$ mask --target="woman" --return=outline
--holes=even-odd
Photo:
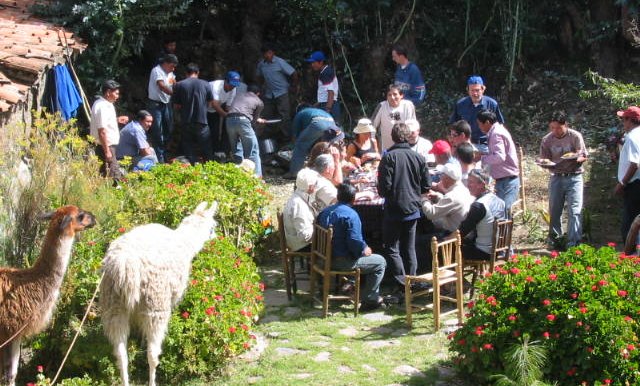
[[[347,148],[347,160],[354,165],[359,168],[367,164],[373,164],[375,168],[378,162],[381,158],[378,148],[377,140],[372,136],[376,131],[372,124],[371,120],[364,118],[358,121],[358,125],[354,129],[355,138],[354,142],[350,143]]]
[[[381,142],[380,147],[381,150],[386,150],[394,145],[391,136],[391,128],[397,123],[403,123],[410,119],[416,119],[415,110],[413,103],[403,99],[403,94],[401,89],[395,85],[389,85],[387,91],[387,100],[380,103],[373,115],[373,125],[380,133]]]

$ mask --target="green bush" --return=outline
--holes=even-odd
[[[467,319],[463,327],[450,336],[450,349],[457,354],[456,363],[461,371],[482,380],[493,374],[504,373],[506,362],[505,353],[509,347],[526,337],[543,342],[548,351],[549,365],[543,369],[545,378],[563,385],[638,384],[640,377],[638,370],[640,345],[638,341],[640,308],[640,259],[617,253],[612,245],[598,249],[584,245],[560,254],[553,251],[550,258],[542,258],[526,255],[514,257],[504,267],[499,267],[480,284],[478,302],[469,302]]]

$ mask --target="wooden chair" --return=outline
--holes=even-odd
[[[475,283],[479,274],[486,272],[488,267],[488,272],[493,273],[496,263],[502,260],[506,261],[511,248],[512,240],[513,220],[502,219],[502,220],[494,221],[493,228],[494,235],[489,260],[463,259],[464,274],[472,273],[470,298],[474,298],[475,288]]]
[[[519,174],[520,185],[519,192],[519,198],[512,203],[511,209],[510,218],[514,218],[514,217],[523,213],[526,211],[526,195],[525,190],[524,167],[524,156],[523,149],[519,144],[517,147],[518,158]]]
[[[283,269],[286,291],[288,299],[292,301],[292,294],[297,294],[297,274],[306,272],[304,262],[308,266],[311,255],[311,252],[301,252],[291,251],[287,245],[282,212],[278,212],[277,216],[280,247],[282,257]],[[299,257],[302,271],[296,271],[295,262],[295,257]]]
[[[435,330],[439,330],[440,326],[440,317],[453,312],[457,311],[458,321],[462,324],[463,312],[463,285],[461,244],[460,231],[456,231],[442,242],[438,242],[435,236],[431,242],[431,249],[433,258],[432,263],[432,272],[417,276],[413,276],[407,275],[405,281],[405,289],[406,321],[409,328],[412,328],[412,313],[414,310],[419,311],[426,309],[433,309]],[[419,296],[433,294],[433,302],[424,306],[415,306],[412,301]],[[446,296],[441,294],[441,286],[450,283],[455,283],[455,297]],[[447,301],[456,303],[456,309],[445,313],[441,313],[440,301]],[[424,283],[431,284],[431,288],[411,292],[411,285],[415,283]]]
[[[355,309],[354,312],[357,318],[360,295],[360,285],[361,277],[359,268],[354,270],[346,271],[333,270],[331,267],[332,259],[332,249],[333,227],[326,228],[314,223],[314,232],[312,240],[311,262],[310,291],[313,300],[321,301],[323,308],[323,317],[327,317],[329,300],[353,301]],[[355,279],[355,298],[345,295],[330,294],[331,277],[342,277],[344,276],[353,276]],[[321,298],[316,297],[316,292],[315,287],[318,280],[318,275],[320,275],[322,280]]]

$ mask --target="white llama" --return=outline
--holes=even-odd
[[[74,206],[68,205],[40,217],[50,221],[40,255],[34,265],[28,269],[0,268],[0,347],[0,360],[3,377],[1,384],[15,385],[19,361],[21,340],[40,332],[48,325],[60,293],[60,288],[68,266],[76,233],[95,225],[95,219],[93,215]]]
[[[215,201],[207,210],[207,203],[203,202],[173,230],[159,224],[148,224],[137,227],[119,237],[110,244],[103,262],[104,277],[100,286],[100,303],[105,334],[113,346],[118,363],[123,385],[129,386],[128,370],[127,342],[131,325],[138,328],[147,342],[147,356],[149,367],[149,385],[154,386],[156,370],[163,340],[165,336],[172,309],[180,300],[187,285],[193,257],[203,248],[206,241],[215,237],[214,228],[216,223],[213,217],[217,209]]]

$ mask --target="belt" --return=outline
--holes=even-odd
[[[567,177],[580,175],[583,173],[579,172],[575,172],[573,173],[553,173],[554,176]]]
[[[151,99],[147,99],[151,102],[165,105],[168,104],[160,101],[158,101]]]
[[[231,113],[227,115],[227,118],[238,118],[242,119],[251,120],[248,117],[243,114],[239,113]]]
[[[518,178],[518,176],[508,176],[504,177],[495,179],[496,181],[507,180]]]
[[[311,120],[312,122],[319,121],[325,121],[334,122],[334,119],[330,117],[315,117]]]

